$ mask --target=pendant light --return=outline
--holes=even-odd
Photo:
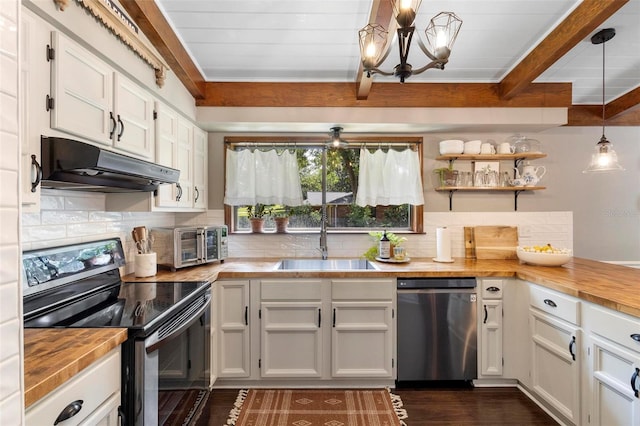
[[[327,148],[345,148],[348,146],[348,142],[340,138],[340,133],[344,128],[336,126],[329,129],[331,130],[330,134],[331,138],[326,144]]]
[[[615,171],[621,171],[625,169],[618,163],[617,155],[613,148],[611,143],[605,138],[605,43],[610,40],[615,36],[615,28],[608,28],[600,31],[591,37],[592,44],[602,44],[603,48],[602,87],[602,135],[600,140],[595,147],[595,151],[592,155],[590,165],[582,172],[584,173]]]

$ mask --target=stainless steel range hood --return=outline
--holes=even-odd
[[[42,179],[41,184],[43,188],[49,188],[71,190],[101,192],[151,192],[156,190],[161,183],[178,183],[180,171],[175,169],[103,149],[86,143],[64,138],[41,136]]]

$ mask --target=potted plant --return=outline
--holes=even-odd
[[[383,231],[370,231],[369,234],[374,242],[374,243],[362,256],[368,260],[374,260],[378,255],[379,246],[379,242],[383,234]],[[406,237],[399,236],[391,232],[387,231],[386,234],[390,242],[391,248],[391,254],[395,246],[400,246],[403,242],[407,240]]]
[[[439,179],[437,183],[436,187],[449,187],[456,186],[456,183],[458,174],[458,170],[453,170],[453,162],[450,162],[448,167],[434,169],[434,173],[438,175]]]
[[[251,227],[252,232],[257,233],[262,233],[263,231],[265,216],[269,215],[269,209],[263,204],[258,203],[253,206],[247,206],[247,212]]]
[[[287,226],[289,222],[290,212],[290,208],[287,206],[282,206],[277,209],[272,209],[271,214],[274,219],[276,226],[276,233],[287,233]]]

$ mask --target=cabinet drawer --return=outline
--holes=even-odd
[[[484,279],[480,281],[481,283],[482,299],[501,299],[503,294],[503,280]]]
[[[82,407],[78,413],[64,422],[64,426],[77,425],[90,415],[115,393],[119,396],[120,392],[120,372],[121,366],[120,349],[118,348],[83,370],[64,384],[26,410],[25,416],[27,425],[52,425],[62,410],[71,403],[78,400],[83,400]]]
[[[322,300],[322,281],[313,279],[305,280],[303,279],[299,280],[261,280],[261,300]]]
[[[591,331],[625,347],[640,353],[640,341],[636,341],[634,337],[640,338],[640,319],[631,317],[626,315],[603,308],[594,306],[588,306],[585,311],[585,318]]]
[[[573,324],[580,325],[579,308],[580,304],[578,300],[570,296],[564,295],[554,291],[533,285],[530,285],[530,300],[531,306],[548,313]]]
[[[331,280],[332,300],[392,300],[396,289],[396,284],[395,280],[383,279],[372,279],[368,280],[358,279],[346,279],[342,280]]]

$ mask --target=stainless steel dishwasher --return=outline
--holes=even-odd
[[[468,381],[477,378],[477,335],[476,278],[398,278],[397,283],[397,335],[397,382],[442,381]]]

